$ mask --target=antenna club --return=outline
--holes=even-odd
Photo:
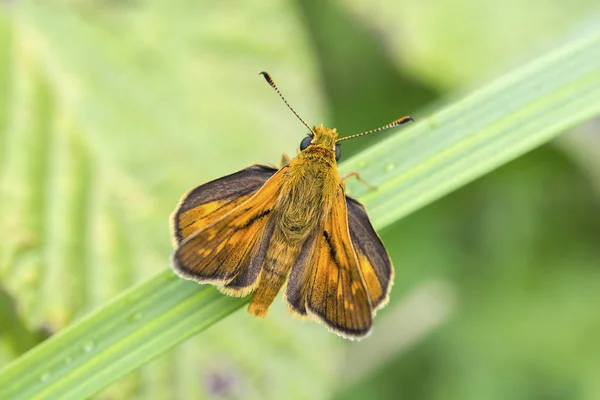
[[[409,122],[414,122],[414,119],[410,116],[405,116],[393,122],[399,125],[402,124]]]
[[[259,75],[261,75],[264,77],[268,84],[274,87],[276,87],[276,86],[271,76],[268,72],[264,71],[260,72]]]
[[[414,119],[410,116],[407,116],[400,118],[382,127],[375,130],[373,131],[378,131],[393,127],[404,124],[410,122],[414,122]]]

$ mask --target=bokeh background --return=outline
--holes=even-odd
[[[0,1],[0,361],[3,366],[44,339],[131,286],[168,267],[171,244],[167,217],[187,189],[257,162],[277,164],[282,152],[293,153],[306,132],[257,73],[267,69],[296,109],[310,124],[335,125],[344,136],[379,126],[406,114],[421,116],[584,32],[600,29],[600,6],[596,0],[551,1],[545,0],[366,1],[360,0],[301,1],[114,0],[4,1]],[[397,269],[390,305],[378,314],[373,335],[357,344],[328,333],[322,326],[289,318],[279,298],[265,321],[251,318],[242,310],[103,391],[97,399],[366,399],[600,399],[600,122],[592,121],[381,231]],[[344,143],[344,159],[383,137],[375,135]]]

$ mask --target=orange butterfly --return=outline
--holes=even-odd
[[[183,278],[215,285],[224,293],[233,296],[244,296],[253,292],[248,313],[263,318],[277,294],[286,283],[285,296],[291,314],[315,318],[340,336],[352,339],[361,338],[370,332],[375,311],[387,303],[393,272],[391,260],[360,203],[345,195],[345,179],[352,175],[361,179],[357,172],[341,178],[335,166],[340,157],[340,141],[372,133],[411,121],[412,117],[404,117],[378,129],[338,139],[337,131],[318,125],[311,129],[289,105],[268,73],[262,72],[263,76],[310,132],[301,142],[299,155],[290,161],[284,154],[281,169],[256,165],[197,187],[185,195],[172,216],[173,233],[178,246],[172,257],[173,270]]]

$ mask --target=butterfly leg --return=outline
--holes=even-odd
[[[376,191],[377,187],[373,185],[372,185],[362,178],[358,172],[356,171],[352,171],[341,177],[342,182],[345,187],[346,183],[346,182],[349,178],[354,177],[360,182],[362,183],[369,188]]]
[[[290,158],[288,154],[287,153],[283,153],[281,157],[280,168],[285,166],[289,164],[290,160]]]

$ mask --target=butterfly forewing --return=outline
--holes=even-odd
[[[293,281],[291,276],[287,294],[288,299],[298,297],[298,289],[305,297],[305,307],[308,314],[321,321],[336,333],[349,338],[357,338],[366,335],[370,330],[372,323],[372,305],[362,278],[358,261],[350,240],[346,212],[346,206],[342,188],[340,187],[322,231],[316,232],[315,244],[310,263],[304,267],[309,269],[303,276],[305,280],[304,286]],[[298,312],[302,314],[302,304],[296,304],[299,308]]]
[[[215,180],[195,188],[188,192],[182,199],[172,217],[172,227],[174,236],[178,244],[187,237],[212,224],[246,201],[260,189],[264,184],[277,170],[268,166],[254,165],[235,173]]]
[[[183,239],[173,256],[173,264],[176,272],[186,278],[205,283],[209,283],[224,286],[235,280],[239,275],[244,275],[246,268],[252,265],[262,265],[261,254],[261,243],[268,242],[269,224],[269,218],[275,199],[279,193],[280,186],[278,177],[276,173],[257,191],[242,203],[210,224],[201,228]],[[230,294],[243,295],[251,289],[254,282],[246,277],[243,285],[239,285],[223,290]],[[207,202],[196,207],[206,207]],[[215,219],[210,213],[207,219]]]

